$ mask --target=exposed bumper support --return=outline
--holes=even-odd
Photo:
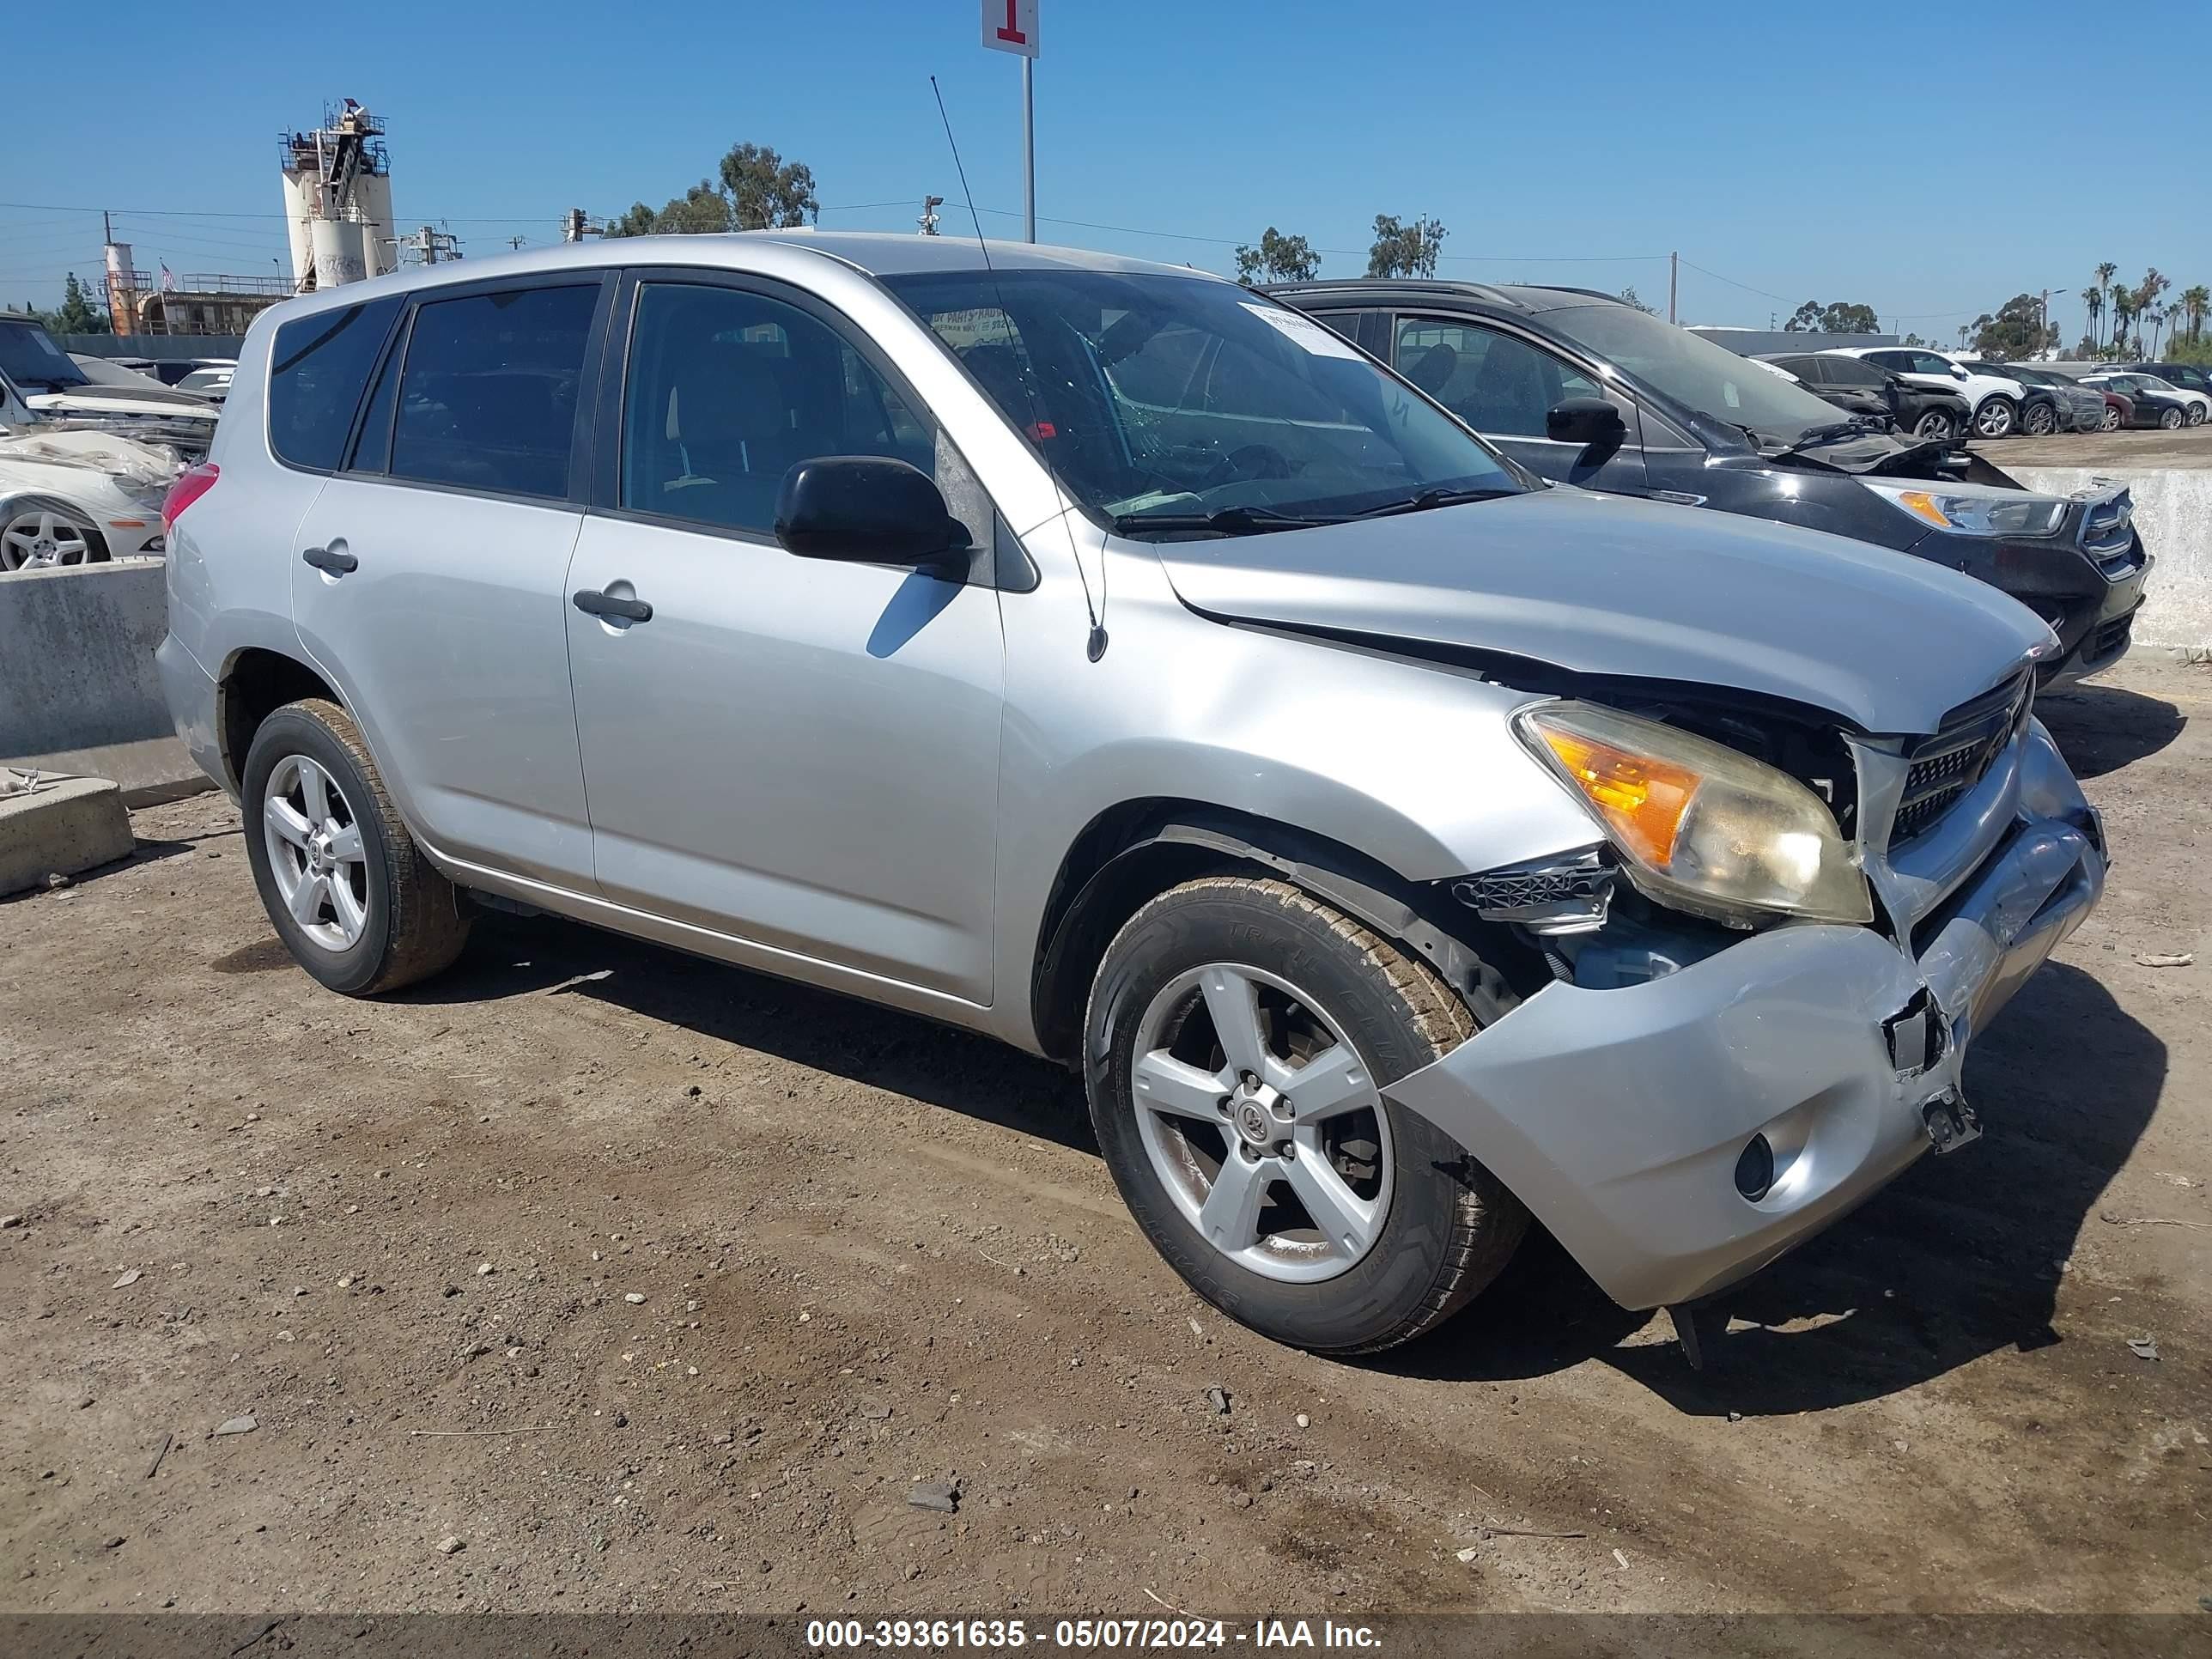
[[[2020,814],[2004,841],[1917,930],[1917,960],[1871,928],[1817,925],[1778,927],[1650,983],[1601,991],[1555,983],[1388,1092],[1451,1134],[1518,1194],[1608,1294],[1632,1309],[1686,1303],[1754,1271],[1867,1198],[1930,1147],[1972,1138],[1959,1079],[1966,1045],[2095,904],[2106,870],[2100,826],[2054,752],[2021,794]],[[1753,1200],[1736,1190],[1736,1162],[1753,1134],[1767,1137],[1775,1168],[1771,1187]],[[1893,1054],[1898,1018],[1917,1005],[1942,1037]]]

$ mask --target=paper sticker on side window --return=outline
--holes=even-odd
[[[1280,307],[1240,301],[1242,307],[1312,355],[1359,361],[1359,355],[1351,345],[1328,327],[1303,314]]]

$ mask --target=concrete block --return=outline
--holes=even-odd
[[[2158,562],[2148,580],[2133,635],[2136,647],[2160,648],[2200,661],[2212,653],[2212,469],[2102,467],[2099,468],[2008,467],[2006,471],[2029,490],[2064,495],[2108,480],[2126,483],[2135,504],[2136,524],[2146,548]]]
[[[0,763],[175,736],[153,659],[167,630],[166,565],[149,563],[109,563],[0,574]]]
[[[43,885],[51,874],[74,875],[130,855],[136,843],[118,785],[102,778],[71,778],[41,781],[31,793],[0,795],[0,896]]]
[[[173,737],[161,737],[27,757],[8,757],[3,763],[56,775],[109,778],[118,784],[125,806],[133,810],[210,791],[218,787],[198,767],[182,741]]]

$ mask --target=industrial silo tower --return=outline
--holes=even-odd
[[[383,139],[384,122],[349,97],[335,111],[326,106],[320,128],[288,133],[281,140],[288,232],[295,290],[304,292],[384,274],[398,267],[388,155]]]

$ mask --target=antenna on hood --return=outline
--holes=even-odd
[[[987,273],[990,277],[1002,317],[1012,330],[1012,318],[997,280],[995,270],[966,178],[937,78],[933,74],[929,78],[979,245]],[[1094,605],[1086,573],[1071,533],[1069,539],[1091,627],[1085,650],[1089,660],[1095,663],[1103,657],[1109,640],[1099,614],[1104,601],[1105,571],[1103,563],[1098,602]],[[1029,404],[1033,432],[1040,423],[1024,349],[1018,354],[1024,363],[1022,383],[1024,399]]]

